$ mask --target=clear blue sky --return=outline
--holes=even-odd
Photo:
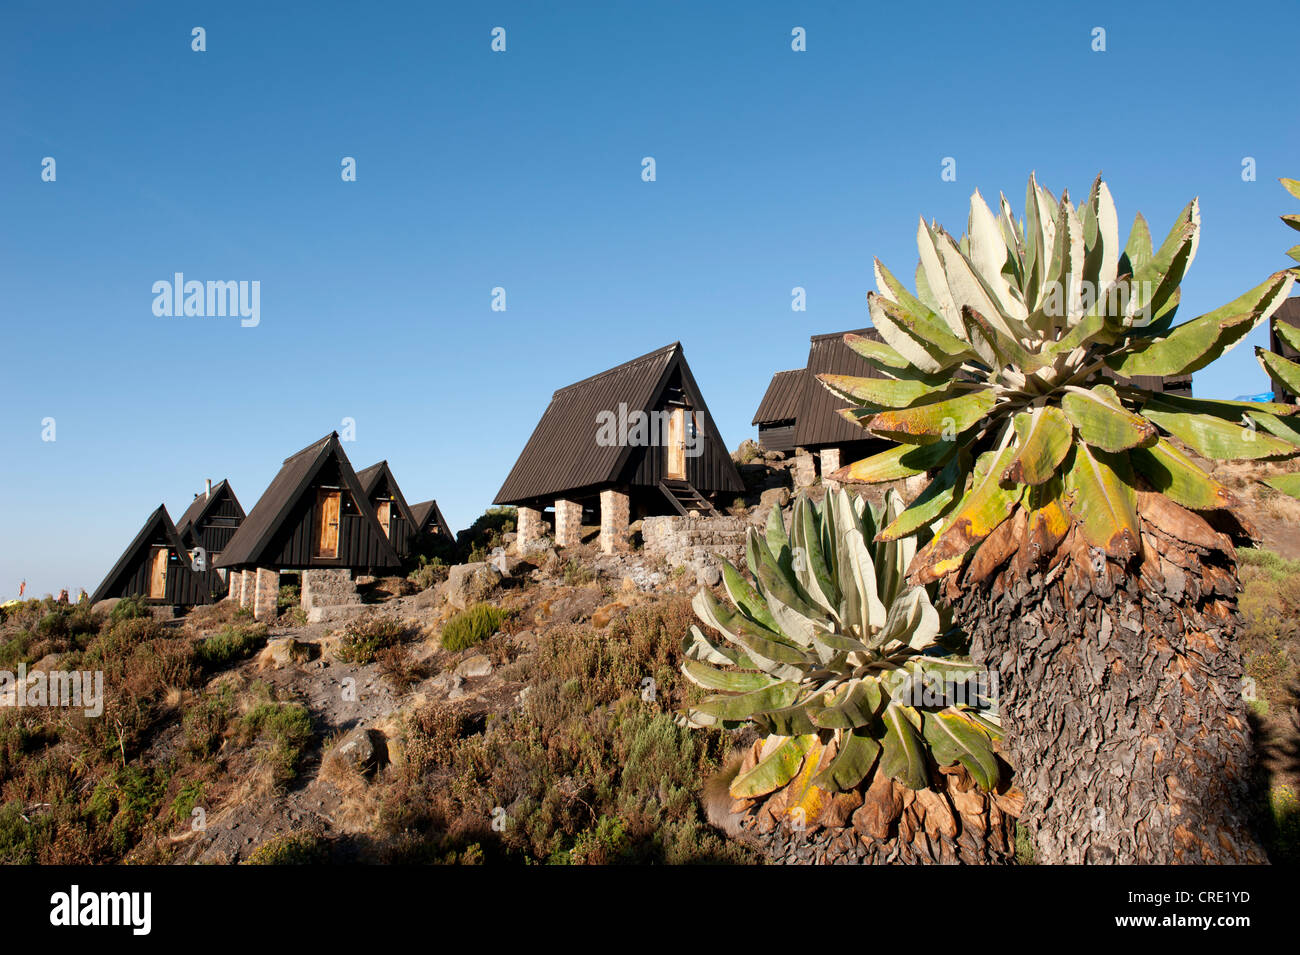
[[[910,276],[918,214],[962,231],[970,192],[1006,193],[1020,211],[1027,173],[1078,196],[1104,171],[1126,228],[1140,207],[1160,237],[1189,198],[1201,196],[1204,234],[1183,298],[1185,318],[1225,302],[1283,266],[1292,235],[1275,217],[1294,206],[1275,178],[1300,175],[1292,2],[1210,11],[1213,5],[1067,4],[652,3],[334,4],[5,2],[0,21],[0,263],[5,343],[0,381],[0,600],[26,579],[32,592],[93,587],[160,500],[177,518],[205,477],[228,478],[250,509],[285,457],[354,417],[358,439],[345,447],[356,468],[386,457],[410,501],[436,496],[451,523],[463,528],[489,504],[555,388],[679,339],[729,446],[753,435],[749,422],[772,371],[802,365],[809,335],[864,325],[873,254]],[[243,329],[234,318],[155,318],[151,285],[179,271],[194,279],[261,281],[261,326]],[[1221,398],[1268,388],[1249,348],[1262,332],[1195,379],[1197,394]],[[808,312],[791,312],[790,290],[807,288]],[[792,27],[807,28],[807,53],[790,50]],[[340,181],[342,157],[356,157],[358,181]],[[656,157],[657,182],[641,181],[641,157]],[[957,182],[940,181],[943,157],[957,159]],[[506,28],[507,52],[489,50],[494,26]],[[507,312],[489,309],[494,286],[507,289]],[[191,51],[192,27],[206,28],[207,52]],[[1093,27],[1107,29],[1107,52],[1090,50]],[[56,158],[57,182],[40,181],[44,156]],[[1256,158],[1258,181],[1241,181],[1245,156]],[[56,419],[56,441],[41,441],[44,417]]]

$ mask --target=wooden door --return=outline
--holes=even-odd
[[[341,490],[318,489],[316,507],[316,544],[314,556],[320,558],[333,559],[338,557],[340,511],[341,513]]]
[[[686,480],[685,455],[685,409],[679,407],[670,409],[668,427],[667,470],[667,478],[671,480]]]
[[[386,537],[391,538],[391,501],[382,501],[377,504],[376,512],[379,523]]]
[[[168,567],[168,549],[164,547],[154,547],[151,552],[150,559],[150,568],[148,588],[148,599],[165,600],[166,592],[166,583]]]

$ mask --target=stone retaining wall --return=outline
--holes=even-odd
[[[672,567],[682,566],[693,568],[698,572],[718,567],[718,558],[725,558],[738,567],[743,565],[747,527],[751,526],[745,519],[728,516],[706,517],[658,516],[645,518],[641,526],[645,555],[662,559]]]

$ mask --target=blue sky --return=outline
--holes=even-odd
[[[1202,198],[1203,241],[1183,294],[1183,318],[1222,304],[1283,266],[1292,235],[1276,218],[1294,205],[1275,179],[1300,174],[1289,3],[1260,3],[1217,19],[1207,3],[1151,11],[1134,4],[1018,4],[668,3],[314,4],[66,3],[6,1],[0,20],[0,259],[5,347],[0,385],[0,596],[93,587],[160,500],[177,517],[207,477],[227,477],[250,509],[285,457],[353,417],[357,441],[345,446],[356,468],[386,457],[410,501],[436,496],[451,523],[463,528],[489,504],[555,388],[679,339],[729,446],[754,434],[749,422],[772,371],[803,365],[809,335],[864,325],[873,254],[910,276],[918,214],[961,232],[971,191],[1006,193],[1019,212],[1028,174],[1079,197],[1102,170],[1126,228],[1140,208],[1159,237],[1191,196]],[[155,317],[151,285],[179,271],[191,279],[260,281],[261,324],[244,329],[237,319]],[[1268,388],[1248,345],[1264,342],[1262,332],[1195,378],[1198,395],[1224,398]],[[790,311],[791,287],[807,288],[807,312]],[[657,182],[641,181],[642,157],[656,158]],[[807,52],[790,50],[793,27],[807,29]],[[357,182],[340,180],[344,156],[357,159]],[[205,27],[207,52],[191,51],[192,27]],[[941,161],[956,158],[957,181],[940,181]],[[506,53],[490,51],[495,26],[506,28]],[[1258,181],[1242,182],[1242,158],[1255,158]],[[43,157],[57,160],[57,181],[41,181]],[[1106,53],[1090,50],[1096,26],[1106,29]],[[507,311],[490,310],[496,286],[506,289]],[[56,419],[56,441],[41,441],[44,418]]]

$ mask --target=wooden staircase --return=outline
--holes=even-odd
[[[688,481],[664,479],[660,481],[658,486],[677,512],[683,516],[716,516],[716,510]]]

